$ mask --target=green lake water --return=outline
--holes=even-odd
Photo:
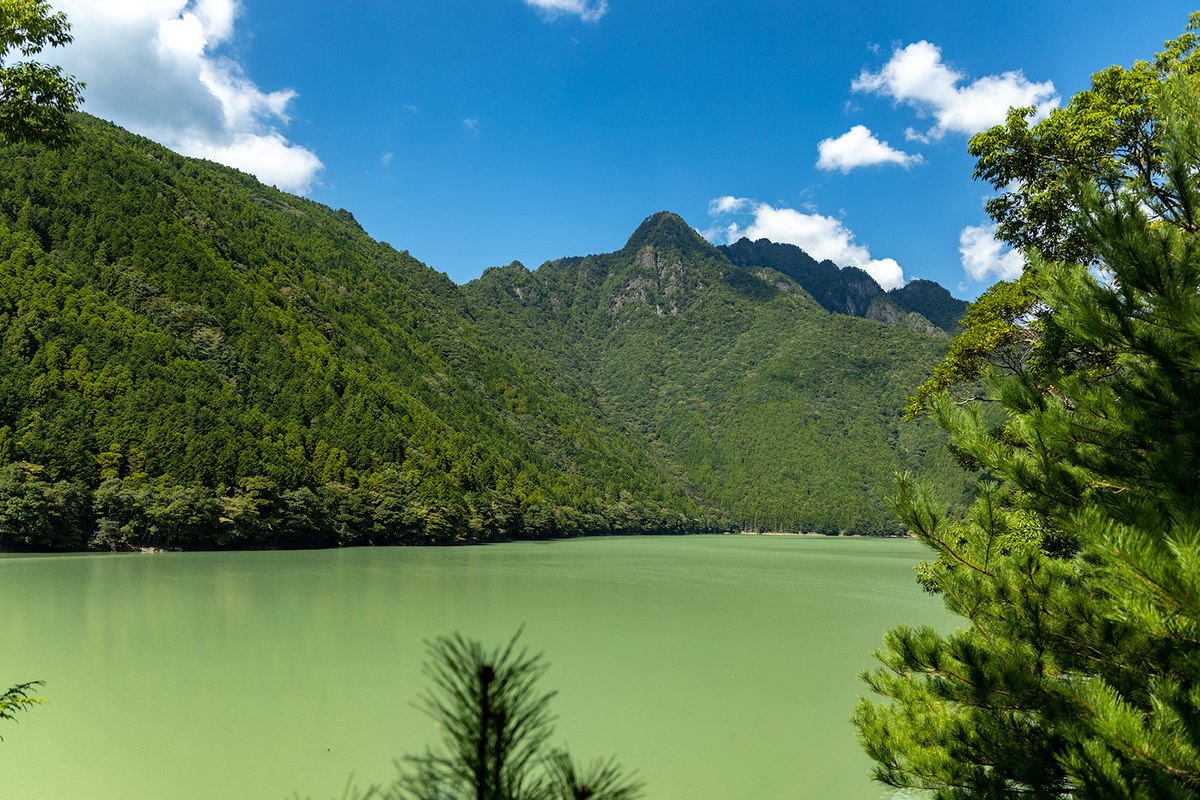
[[[358,784],[391,779],[393,759],[436,739],[434,724],[411,705],[427,683],[421,672],[425,638],[456,631],[492,644],[505,641],[524,623],[524,641],[551,663],[543,686],[556,690],[557,736],[578,758],[614,754],[646,780],[649,800],[783,799],[876,800],[886,793],[867,779],[869,760],[860,752],[847,718],[864,687],[855,679],[888,628],[900,622],[951,625],[939,601],[922,593],[910,568],[929,554],[916,541],[752,536],[697,536],[588,539],[456,548],[394,548],[317,551],[0,557],[0,685],[42,678],[47,703],[0,725],[0,797],[127,799],[338,797],[352,772]]]

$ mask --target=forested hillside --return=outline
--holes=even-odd
[[[276,191],[235,170],[185,157],[96,119],[81,117],[79,142],[57,153],[24,145],[0,150],[0,549],[329,546],[336,544],[482,540],[582,533],[705,530],[721,522],[690,498],[652,450],[597,419],[580,392],[563,392],[473,320],[465,297],[446,277],[364,234],[351,214]]]
[[[480,324],[501,334],[532,363],[546,363],[594,389],[600,412],[636,427],[665,459],[678,465],[684,480],[747,529],[877,533],[900,533],[887,499],[896,470],[918,470],[943,487],[947,500],[957,501],[970,489],[945,453],[933,424],[900,422],[905,399],[946,351],[946,338],[927,321],[898,327],[827,310],[790,275],[761,265],[737,266],[675,215],[664,212],[648,217],[619,252],[550,262],[532,273],[518,263],[491,269],[463,288],[477,305]]]

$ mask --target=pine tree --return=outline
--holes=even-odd
[[[853,718],[866,751],[876,760],[875,778],[892,786],[928,790],[935,798],[1193,798],[1200,794],[1200,190],[1200,101],[1182,76],[1160,98],[1162,179],[1153,187],[1134,175],[1102,185],[1071,181],[1071,201],[1100,269],[1030,257],[1056,335],[1043,345],[1055,354],[1037,371],[984,375],[1008,418],[1002,428],[991,427],[977,406],[960,406],[943,393],[931,406],[964,457],[988,470],[972,515],[962,523],[948,524],[919,487],[902,480],[897,506],[905,523],[940,555],[921,577],[964,622],[953,634],[903,626],[890,632],[878,657],[884,666],[862,677],[886,702],[862,700]]]
[[[359,800],[379,797],[388,800],[636,800],[641,797],[643,784],[611,757],[580,765],[565,748],[546,748],[554,729],[549,704],[556,692],[541,692],[537,685],[547,668],[542,656],[517,647],[520,630],[506,646],[489,652],[478,642],[456,634],[429,642],[425,671],[434,686],[422,697],[420,706],[437,722],[443,734],[442,746],[402,760],[400,777],[388,788],[371,787],[365,794],[346,792]]]
[[[41,680],[17,685],[8,689],[0,694],[0,720],[16,720],[16,712],[27,709],[31,706],[45,701],[40,698],[31,697],[30,693],[34,691],[34,687],[42,685]],[[4,737],[0,737],[1,742]]]

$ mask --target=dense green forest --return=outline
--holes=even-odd
[[[692,531],[719,528],[719,517],[690,498],[654,453],[596,418],[582,398],[555,387],[475,324],[463,294],[444,276],[366,236],[350,214],[278,192],[233,169],[186,158],[108,124],[81,116],[79,142],[61,152],[14,145],[0,158],[0,547],[6,550],[153,547],[285,547],[369,543],[471,541],[598,532]]]
[[[668,461],[678,465],[684,479],[744,529],[881,534],[902,533],[886,498],[896,470],[915,470],[941,484],[946,501],[958,503],[971,486],[941,446],[940,434],[930,422],[902,423],[904,400],[946,352],[946,334],[921,317],[919,324],[894,326],[825,310],[797,280],[766,266],[736,266],[676,215],[664,212],[648,217],[619,252],[550,262],[531,273],[519,264],[491,269],[463,288],[478,305],[494,311],[479,323],[505,335],[507,343],[532,362],[545,361],[595,390],[597,407],[613,419],[627,420]]]
[[[738,528],[900,534],[884,497],[893,471],[906,468],[944,479],[948,500],[960,499],[970,482],[955,474],[932,424],[900,424],[903,402],[945,352],[945,333],[911,310],[894,326],[825,310],[797,280],[766,265],[736,266],[673,214],[655,214],[618,253],[553,261],[532,274],[516,263],[461,288],[407,254],[369,238],[349,213],[279,192],[235,170],[184,156],[83,114],[76,143],[59,151],[14,144],[0,163],[0,550],[305,547],[362,544],[486,541],[598,533],[693,532]]]

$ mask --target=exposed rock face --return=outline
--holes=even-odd
[[[856,315],[877,321],[890,326],[898,324],[906,316],[904,311],[894,302],[883,295],[877,295],[864,314]]]

